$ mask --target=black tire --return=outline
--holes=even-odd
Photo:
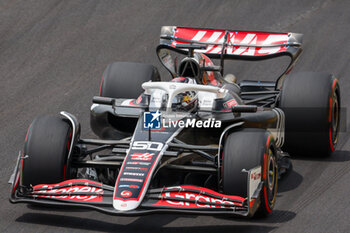
[[[135,99],[143,92],[142,83],[152,80],[153,81],[161,81],[156,67],[147,64],[127,62],[116,62],[107,66],[107,67],[102,76],[99,95],[103,97]],[[137,122],[137,118],[132,118],[118,117],[106,111],[106,109],[102,109],[96,112],[91,112],[90,117],[90,125],[95,134],[104,139],[121,139],[130,136],[136,127]]]
[[[101,82],[100,91],[100,96],[106,97],[117,98],[137,98],[143,91],[141,84],[150,80],[154,81],[158,81],[160,80],[158,71],[154,66],[146,64],[129,62],[116,62],[107,66],[107,67],[103,74]]]
[[[280,107],[285,113],[286,120],[285,129],[285,144],[283,149],[291,153],[304,155],[325,157],[330,155],[335,149],[338,141],[338,137],[340,120],[340,90],[338,82],[331,74],[325,73],[303,72],[301,73],[296,73],[286,77],[283,84],[280,103]]]
[[[71,125],[59,117],[53,116],[38,116],[31,124],[28,130],[24,147],[24,155],[28,155],[28,158],[23,160],[22,175],[22,184],[28,187],[32,185],[43,184],[51,184],[63,181],[66,177],[67,157],[69,150],[72,133]]]
[[[274,207],[277,193],[278,177],[278,173],[275,147],[273,139],[270,133],[263,129],[257,129],[244,129],[243,130],[231,133],[226,139],[223,152],[222,171],[222,180],[223,190],[225,194],[236,195],[246,198],[248,196],[247,189],[248,185],[247,180],[247,173],[241,171],[243,169],[249,170],[260,165],[262,169],[261,173],[264,184],[260,198],[261,202],[256,213],[263,216],[268,215]]]

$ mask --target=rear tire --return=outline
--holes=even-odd
[[[22,173],[22,184],[28,187],[40,184],[49,184],[58,183],[64,180],[66,177],[67,158],[71,141],[72,131],[71,126],[65,121],[62,118],[53,116],[38,116],[31,124],[28,130],[24,147],[24,155],[28,155],[28,158],[23,160]]]
[[[101,81],[100,92],[100,96],[104,97],[117,98],[127,98],[134,99],[138,97],[143,91],[141,84],[150,80],[154,81],[158,81],[160,80],[158,71],[154,66],[147,64],[128,62],[116,62],[107,66],[106,70],[104,71],[103,76]]]
[[[116,62],[107,66],[102,76],[99,95],[103,97],[117,98],[136,99],[143,92],[142,83],[150,81],[160,81],[159,74],[155,66],[146,64],[129,62]],[[91,127],[95,134],[104,139],[121,139],[131,135],[135,128],[137,123],[137,118],[118,117],[113,114],[108,112],[104,107],[99,110],[91,111],[90,122]]]
[[[277,193],[278,175],[277,163],[274,142],[272,136],[267,130],[253,128],[255,129],[244,129],[240,131],[234,132],[229,135],[226,140],[223,152],[222,173],[222,178],[223,190],[225,194],[236,195],[243,197],[248,197],[247,189],[248,185],[247,178],[247,173],[241,171],[244,169],[249,170],[260,165],[262,169],[261,173],[264,184],[260,198],[261,202],[256,213],[265,216],[269,214],[274,207]]]
[[[280,107],[285,113],[286,120],[285,131],[285,140],[284,149],[291,153],[325,157],[330,155],[335,149],[338,141],[338,137],[340,120],[340,90],[338,82],[331,74],[325,73],[301,72],[303,73],[296,73],[286,77],[283,84],[280,103]]]

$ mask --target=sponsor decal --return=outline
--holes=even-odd
[[[138,182],[142,183],[143,181],[143,179],[139,179],[129,178],[121,178],[120,181],[125,181],[134,182]]]
[[[139,167],[126,167],[123,169],[128,170],[136,170],[147,171],[148,169],[149,168]]]
[[[102,196],[98,195],[74,195],[74,193],[94,193],[103,194],[103,189],[94,187],[77,185],[77,186],[72,185],[71,187],[67,188],[62,188],[47,190],[33,191],[40,197],[58,199],[62,199],[75,201],[92,202],[101,202],[102,200]],[[68,195],[57,196],[43,195],[39,195],[43,193],[48,194],[52,193],[53,194],[66,194]],[[49,185],[44,185],[39,188],[53,188],[58,185],[53,186]],[[33,189],[38,188],[36,185]]]
[[[127,207],[127,203],[125,202],[121,204],[121,207]]]
[[[121,196],[124,197],[130,197],[132,194],[132,192],[127,190],[125,190],[121,192]]]
[[[251,198],[258,187],[262,177],[262,175],[261,170],[262,172],[261,166],[258,166],[250,170],[249,171],[249,190],[248,197]]]
[[[234,106],[238,105],[235,99],[234,98],[224,103],[224,106],[227,108],[232,108]]]
[[[230,31],[228,35],[228,40],[229,46],[227,47],[226,54],[245,55],[255,56],[271,54],[287,50],[287,47],[283,45],[279,45],[273,46],[272,45],[277,44],[282,44],[288,42],[288,33],[278,33],[256,32],[234,31]],[[173,36],[185,39],[204,42],[214,42],[223,43],[226,30],[205,30],[201,29],[185,28],[177,27],[177,28]],[[222,50],[222,45],[209,45],[206,49],[202,50],[195,50],[198,52],[216,54],[220,54]],[[179,41],[173,40],[171,46],[175,47],[177,43],[184,43]],[[260,47],[257,45],[270,45],[272,46],[266,47]],[[244,45],[255,45],[250,47]]]
[[[156,203],[153,205],[168,206],[176,207],[197,208],[235,208],[233,207],[225,206],[221,206],[215,205],[216,203],[234,205],[240,205],[239,203],[235,203],[231,201],[228,201],[224,199],[225,198],[221,199],[211,197],[196,193],[186,192],[166,192],[161,194],[161,197],[171,197],[176,198],[193,200],[195,201],[194,203],[190,202],[182,201],[160,200]],[[201,204],[196,202],[200,201],[211,202],[211,204]]]
[[[137,173],[127,172],[122,173],[125,175],[136,176],[144,176],[144,174],[142,173]]]
[[[127,188],[138,189],[141,187],[137,185],[120,185],[117,187],[122,188]]]
[[[261,172],[252,172],[251,175],[251,179],[254,180],[260,180],[261,178]]]
[[[205,98],[207,99],[203,99],[201,103],[201,107],[204,107],[211,108],[213,104],[213,99],[209,98]]]
[[[163,145],[164,144],[159,142],[141,141],[135,141],[132,146],[132,149],[135,150],[143,150],[160,151],[162,149]]]
[[[148,162],[139,162],[131,161],[126,163],[129,165],[143,165],[148,166],[152,163]]]
[[[155,153],[133,153],[131,156],[131,160],[137,160],[146,161],[150,161],[152,158],[154,154]]]

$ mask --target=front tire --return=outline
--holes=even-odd
[[[274,143],[272,135],[266,130],[253,128],[255,129],[244,129],[240,131],[234,132],[229,135],[226,140],[223,152],[222,173],[222,180],[223,190],[225,194],[236,195],[243,197],[248,197],[247,189],[248,185],[247,178],[247,173],[241,171],[244,169],[247,170],[261,166],[261,176],[264,183],[260,198],[261,202],[256,213],[265,216],[269,214],[274,207],[277,195],[278,175],[277,163]]]
[[[23,160],[22,171],[22,184],[28,187],[40,184],[51,184],[58,183],[66,179],[69,172],[66,170],[68,163],[67,158],[71,141],[72,131],[70,124],[59,117],[53,116],[39,116],[31,124],[28,130],[24,147],[24,155],[28,157]]]

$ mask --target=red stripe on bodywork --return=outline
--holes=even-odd
[[[252,199],[249,204],[249,207],[253,207],[254,203],[255,203],[255,199]]]
[[[131,106],[139,107],[141,105],[137,104],[132,103],[136,100],[131,100],[129,103],[130,107]]]

